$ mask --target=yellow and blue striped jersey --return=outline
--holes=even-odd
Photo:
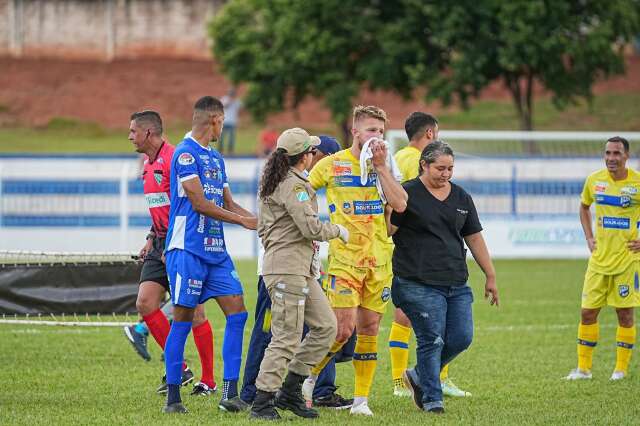
[[[403,183],[418,176],[419,162],[421,154],[420,150],[410,145],[408,145],[394,154],[394,158],[403,176],[402,183]]]
[[[593,173],[586,179],[581,198],[582,204],[587,205],[595,204],[596,227],[595,232],[596,248],[590,257],[589,266],[595,272],[610,275],[622,273],[633,261],[638,260],[639,256],[630,251],[627,247],[627,242],[638,238],[638,223],[640,219],[640,174],[632,169],[628,169],[628,175],[626,179],[617,181],[613,180],[607,169],[602,169]]]
[[[350,240],[348,244],[344,244],[339,238],[331,240],[329,249],[330,255],[336,257],[340,262],[357,267],[375,267],[387,264],[391,259],[393,248],[388,242],[387,231],[384,216],[384,205],[378,193],[376,186],[377,174],[373,171],[369,171],[367,182],[362,186],[360,178],[361,173],[359,159],[355,158],[349,148],[324,158],[318,162],[310,172],[309,181],[314,189],[325,187],[331,222],[345,226],[350,234]]]

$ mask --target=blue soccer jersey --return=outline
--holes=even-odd
[[[224,207],[223,189],[228,185],[227,177],[223,158],[216,150],[209,147],[205,148],[189,136],[183,140],[176,148],[172,161],[170,179],[170,191],[171,197],[166,250],[181,249],[201,258],[204,262],[215,264],[222,262],[226,259],[227,255],[222,222],[198,213],[194,209],[183,188],[182,182],[198,177],[203,187],[205,198],[220,207]]]

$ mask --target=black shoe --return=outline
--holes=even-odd
[[[423,392],[419,383],[419,379],[415,370],[416,369],[406,369],[403,374],[403,380],[405,385],[411,392],[414,404],[421,410],[423,410],[423,401],[422,403]]]
[[[181,402],[177,402],[164,406],[163,411],[165,413],[188,413],[188,411]]]
[[[281,417],[274,407],[274,393],[257,390],[256,394],[250,413],[250,419],[263,420],[279,420]]]
[[[445,411],[443,407],[434,407],[425,411],[435,414],[444,414]]]
[[[214,383],[214,387],[210,387],[204,383],[200,382],[197,382],[193,387],[193,391],[189,394],[194,395],[207,396],[212,394],[212,393],[216,392],[217,388],[217,387]]]
[[[281,389],[276,393],[275,400],[275,404],[277,408],[288,410],[301,417],[306,418],[316,418],[320,416],[317,411],[309,407],[307,407],[306,402],[302,395],[301,388],[305,377],[291,372],[289,372],[285,380]]]
[[[142,357],[146,361],[150,361],[151,359],[150,355],[147,349],[147,336],[143,334],[136,331],[134,324],[130,326],[124,326],[124,333],[138,355]]]
[[[194,380],[194,374],[188,367],[182,372],[181,385],[185,386],[190,383]],[[159,394],[166,394],[168,391],[166,380],[166,373],[162,379],[162,384],[158,388],[156,392]]]
[[[340,395],[334,392],[333,392],[328,395],[316,398],[313,399],[313,405],[317,407],[333,408],[339,410],[344,409],[351,408],[353,404],[353,399],[345,399]]]
[[[222,399],[219,403],[218,408],[221,410],[234,413],[244,411],[248,409],[251,406],[245,402],[238,396],[232,398],[226,399]]]

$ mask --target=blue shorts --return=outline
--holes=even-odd
[[[217,264],[208,264],[199,257],[181,249],[175,249],[166,253],[166,267],[170,286],[172,302],[176,305],[193,308],[211,298],[220,296],[239,295],[243,294],[242,286],[232,261],[228,254],[222,262]]]

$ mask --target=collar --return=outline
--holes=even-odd
[[[302,180],[306,182],[308,182],[308,172],[305,170],[301,172],[294,168],[295,167],[290,167],[290,172]]]

